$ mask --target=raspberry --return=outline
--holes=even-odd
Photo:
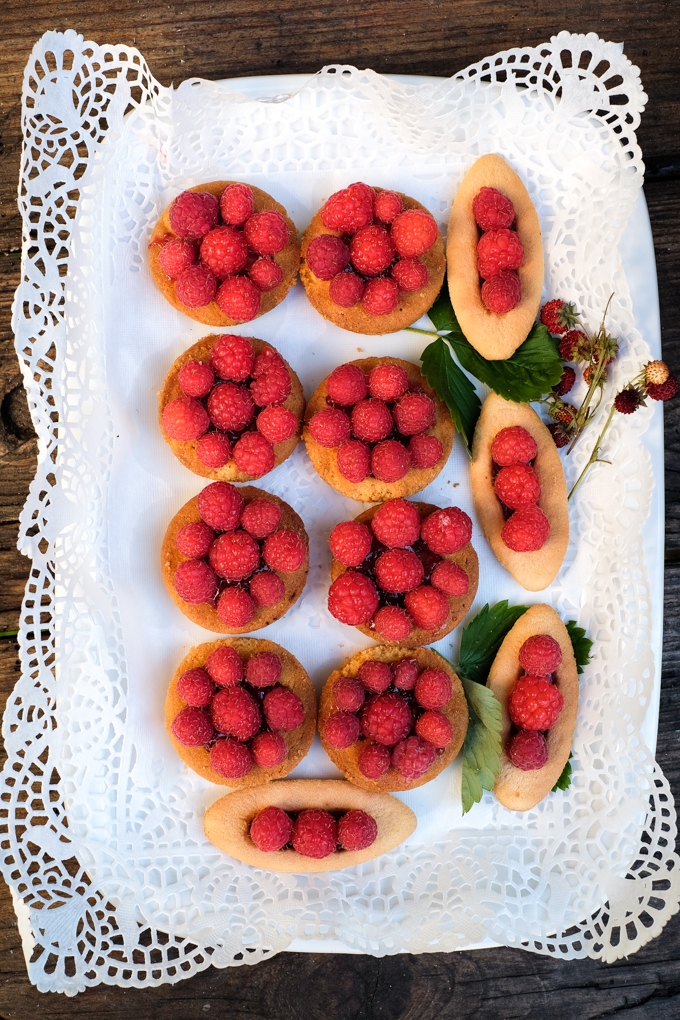
[[[352,434],[358,439],[370,443],[376,443],[386,438],[392,430],[393,423],[389,408],[383,402],[369,397],[357,404],[352,410],[351,421]]]
[[[284,278],[284,272],[282,268],[270,258],[263,257],[258,259],[252,264],[248,270],[248,276],[258,288],[261,292],[268,292],[277,288],[282,282]]]
[[[510,509],[517,509],[537,502],[540,497],[541,489],[539,480],[533,468],[527,464],[518,464],[501,468],[494,481],[494,489],[499,499]]]
[[[209,269],[201,265],[192,265],[183,271],[176,281],[176,295],[178,302],[190,308],[203,307],[211,303],[215,297],[217,284],[216,279]]]
[[[565,366],[562,376],[558,384],[553,388],[553,392],[559,397],[566,395],[573,387],[576,377],[574,369],[569,366]]]
[[[298,420],[293,411],[281,406],[268,406],[257,416],[256,425],[257,429],[270,443],[275,444],[287,441],[297,433],[298,427]]]
[[[219,739],[210,750],[210,764],[215,771],[227,778],[242,778],[250,772],[252,767],[252,755],[247,745],[236,740],[230,739]]]
[[[329,542],[331,551],[335,559],[344,566],[359,566],[370,553],[372,546],[372,536],[368,526],[355,521],[346,521],[335,526],[331,532]]]
[[[431,744],[416,736],[412,736],[396,745],[392,753],[391,762],[396,771],[407,781],[414,781],[422,777],[435,761],[437,755],[436,750]]]
[[[415,729],[417,736],[431,744],[436,748],[444,749],[451,743],[453,736],[453,728],[447,717],[438,711],[427,711],[417,720]]]
[[[645,367],[645,381],[647,384],[662,385],[669,379],[670,372],[668,365],[664,361],[655,360],[647,363]]]
[[[394,251],[390,235],[385,228],[377,225],[371,225],[359,229],[351,240],[349,251],[351,261],[354,267],[362,274],[366,276],[377,276],[386,269],[392,263]]]
[[[401,366],[388,363],[378,365],[371,370],[368,377],[368,390],[370,396],[386,403],[392,403],[408,392],[409,380],[405,369]]]
[[[283,403],[290,394],[292,386],[289,372],[285,366],[275,367],[256,378],[250,385],[250,392],[255,403],[260,406],[266,406]]]
[[[217,428],[226,432],[237,432],[243,430],[254,417],[254,406],[250,394],[244,387],[231,382],[224,382],[216,386],[209,395],[207,402],[207,411],[210,419]]]
[[[392,269],[391,274],[396,281],[400,291],[408,293],[417,291],[421,289],[428,283],[429,277],[429,273],[426,266],[416,258],[410,258],[408,259],[402,259],[395,264]]]
[[[324,227],[344,233],[352,232],[371,223],[373,218],[373,203],[372,190],[361,184],[354,184],[331,195],[320,211],[320,217]]]
[[[396,594],[412,590],[418,586],[423,579],[424,571],[422,562],[412,550],[396,549],[391,549],[381,555],[375,563],[375,575],[378,586],[385,591]]]
[[[272,255],[282,251],[289,242],[289,229],[284,217],[276,210],[267,210],[255,213],[245,222],[243,230],[245,238],[250,249],[257,254],[265,256]]]
[[[409,451],[400,443],[395,440],[388,440],[375,446],[371,455],[371,470],[374,477],[379,480],[389,483],[397,481],[404,477],[408,472],[411,460]]]
[[[538,506],[530,505],[514,512],[506,522],[501,533],[502,540],[507,547],[518,552],[536,551],[542,548],[550,534],[550,522],[542,510]]]
[[[394,406],[393,413],[397,428],[402,435],[415,435],[424,431],[435,423],[436,413],[434,401],[427,394],[414,392],[404,395]]]
[[[331,448],[339,445],[349,439],[351,428],[349,416],[338,408],[327,408],[313,415],[309,423],[309,430],[314,440],[321,446]]]
[[[452,695],[452,686],[451,681],[447,673],[440,669],[431,667],[426,669],[418,676],[415,686],[415,694],[417,702],[425,709],[434,710],[443,708],[448,702]]]
[[[372,779],[378,779],[388,771],[390,764],[390,752],[386,746],[376,743],[367,745],[359,756],[357,764],[360,772],[367,778]]]
[[[162,414],[162,425],[165,432],[170,439],[182,442],[195,440],[201,437],[208,429],[210,421],[208,414],[200,401],[192,397],[182,397],[167,403]]]
[[[560,299],[554,299],[545,304],[541,310],[540,321],[548,328],[549,332],[556,335],[560,335],[565,333],[577,323],[578,318],[575,312],[575,306],[571,303],[564,302]]]
[[[559,348],[560,357],[567,361],[574,361],[586,354],[589,344],[588,337],[581,330],[570,330],[560,339]]]
[[[274,348],[267,346],[262,351],[255,359],[252,370],[252,376],[256,379],[265,374],[273,371],[287,368],[282,357]]]
[[[280,850],[291,840],[293,828],[292,819],[279,807],[271,805],[257,814],[251,823],[250,830],[250,837],[257,848],[264,852],[274,852]]]
[[[256,606],[250,595],[242,589],[232,587],[224,590],[220,596],[216,607],[218,616],[227,627],[234,627],[238,628],[247,626],[255,616]]]
[[[441,459],[443,455],[443,447],[441,441],[434,436],[427,435],[422,433],[412,437],[409,443],[408,449],[411,457],[411,464],[414,468],[421,469],[428,469],[434,467]]]
[[[269,769],[278,767],[286,759],[288,750],[285,740],[279,733],[269,732],[262,732],[255,736],[250,746],[251,752],[255,763],[258,767]]]
[[[344,406],[351,406],[363,400],[367,394],[367,384],[366,377],[362,369],[352,364],[344,364],[339,366],[331,372],[326,381],[328,398],[335,403]]]
[[[195,668],[182,674],[177,683],[177,694],[191,707],[204,708],[210,704],[214,693],[214,684],[210,676],[204,668]]]
[[[185,602],[192,605],[200,605],[212,601],[217,591],[218,583],[217,576],[211,567],[201,559],[190,559],[179,564],[174,575],[174,585],[178,595]]]
[[[332,690],[335,703],[338,709],[345,712],[355,712],[359,710],[363,704],[365,699],[365,691],[359,681],[352,677],[344,676],[334,682]]]
[[[497,230],[491,230],[483,234],[478,243],[478,273],[484,279],[489,279],[498,275],[501,271],[518,269],[522,265],[524,258],[523,247],[517,233],[505,227]]]
[[[506,270],[486,280],[481,289],[481,297],[484,304],[489,311],[498,314],[503,314],[511,310],[518,305],[521,299],[521,284],[516,271]]]
[[[648,383],[646,389],[647,395],[652,399],[658,401],[665,401],[674,397],[678,392],[678,380],[670,374],[666,381],[662,384]]]
[[[416,507],[412,504],[403,499],[394,499],[388,501],[377,509],[371,521],[371,527],[375,536],[381,543],[389,548],[404,548],[413,544],[420,536],[421,529],[420,516]]]
[[[178,383],[187,397],[200,398],[207,396],[215,383],[214,373],[211,365],[206,362],[192,360],[184,363],[178,374]]]
[[[285,585],[281,578],[275,573],[267,571],[263,571],[255,575],[251,580],[249,584],[250,593],[257,606],[264,607],[271,607],[278,604],[283,598],[285,594]]]
[[[349,440],[341,444],[337,452],[337,464],[340,474],[351,482],[358,483],[364,480],[369,473],[370,461],[370,449],[363,443],[357,440]]]
[[[177,741],[185,746],[194,747],[203,746],[212,739],[214,732],[213,725],[209,716],[206,712],[199,708],[188,706],[180,711],[173,721],[171,729]]]
[[[198,459],[202,464],[211,469],[217,469],[228,463],[232,454],[231,444],[227,436],[219,432],[207,433],[199,439],[196,448],[196,454]]]
[[[369,623],[378,607],[378,595],[374,584],[367,576],[353,571],[347,571],[335,580],[330,587],[328,597],[328,608],[332,616],[346,624],[356,626]]]
[[[521,729],[547,731],[554,725],[563,706],[563,698],[559,690],[545,676],[525,675],[518,680],[512,690],[508,704],[508,709],[512,722]]]
[[[220,378],[234,382],[244,382],[251,374],[255,359],[255,350],[248,339],[237,335],[224,334],[218,337],[211,351],[211,364],[215,372]]]
[[[263,702],[263,709],[267,723],[272,730],[279,732],[289,732],[300,726],[304,720],[304,706],[299,696],[289,689],[282,687],[276,687],[265,695]]]
[[[363,281],[353,272],[342,272],[333,277],[330,283],[329,290],[329,297],[333,303],[341,307],[349,308],[357,304],[361,299],[365,289]]]
[[[282,518],[282,512],[279,505],[266,498],[258,498],[248,503],[243,510],[241,517],[241,523],[247,532],[259,540],[265,538],[276,530]]]
[[[409,735],[413,721],[410,709],[402,696],[396,693],[381,694],[368,704],[362,713],[361,728],[364,736],[386,746],[393,746]]]
[[[261,293],[257,286],[248,278],[241,276],[230,276],[222,283],[215,296],[216,303],[224,315],[236,322],[244,322],[249,321],[256,317],[260,311]]]
[[[295,850],[302,855],[315,859],[322,859],[328,856],[336,850],[337,842],[337,824],[334,818],[327,811],[319,809],[310,809],[300,812],[293,826],[292,843]]]
[[[395,218],[403,209],[403,203],[400,195],[392,191],[384,190],[376,195],[374,201],[374,210],[375,218],[381,222],[387,224],[391,224]]]
[[[548,428],[558,449],[567,446],[571,439],[568,433],[564,430],[563,426],[558,424],[549,424]]]
[[[472,522],[468,515],[456,506],[435,511],[424,520],[421,529],[421,536],[431,551],[441,555],[447,555],[455,553],[462,549],[470,542],[472,534]]]
[[[178,532],[175,539],[176,547],[182,555],[191,558],[201,559],[208,555],[211,546],[215,538],[213,530],[201,520],[184,525]]]
[[[522,463],[526,463],[534,459],[537,453],[537,443],[527,430],[520,426],[511,426],[503,429],[497,433],[491,445],[491,455],[494,462],[501,467]]]
[[[214,482],[207,486],[197,495],[197,506],[200,517],[212,528],[219,531],[230,531],[238,526],[243,506],[243,499],[238,489],[234,486],[225,482]]]
[[[358,717],[350,712],[344,711],[339,711],[330,715],[325,725],[323,736],[327,743],[332,747],[338,749],[346,749],[357,741],[360,731],[360,723]]]
[[[374,617],[373,622],[374,629],[385,641],[396,642],[404,640],[410,634],[412,627],[411,619],[405,611],[395,606],[384,606],[378,610]]]
[[[160,249],[158,256],[158,263],[166,275],[171,279],[177,279],[184,271],[195,263],[196,255],[194,247],[189,241],[178,238],[173,238],[165,243]]]
[[[526,672],[533,675],[546,676],[553,673],[561,663],[562,659],[561,647],[557,641],[549,635],[533,635],[527,639],[521,647],[518,654],[519,663]]]
[[[542,733],[535,731],[520,730],[514,737],[508,749],[507,754],[510,761],[515,767],[525,771],[530,771],[542,768],[548,760],[548,750],[546,740]]]
[[[378,277],[369,280],[365,287],[361,300],[362,309],[371,315],[389,315],[397,308],[399,301],[399,293],[396,281],[386,277]]]
[[[450,597],[460,597],[465,595],[469,588],[469,578],[466,572],[457,564],[451,561],[443,560],[436,565],[431,576],[431,584],[444,594]]]
[[[238,652],[232,646],[220,646],[212,652],[206,661],[205,668],[215,683],[220,687],[230,686],[238,683],[244,678],[244,664]]]
[[[260,652],[251,655],[246,664],[246,680],[254,686],[262,688],[273,686],[280,678],[282,671],[282,665],[279,656],[271,652]]]
[[[436,241],[439,233],[435,220],[429,213],[416,209],[404,211],[397,215],[392,224],[391,235],[398,254],[403,258],[423,255]]]
[[[219,205],[222,218],[225,223],[234,226],[242,226],[253,213],[255,208],[253,191],[249,186],[241,183],[235,183],[227,186],[220,196]]]
[[[213,723],[218,732],[232,736],[243,741],[249,740],[260,730],[262,721],[258,703],[246,690],[239,686],[232,685],[224,688],[216,693],[211,703],[210,712]]]
[[[375,842],[378,830],[377,822],[372,816],[361,810],[353,809],[341,817],[338,823],[338,843],[348,851],[359,851],[367,848]]]
[[[258,545],[248,533],[239,529],[227,532],[219,536],[213,544],[210,551],[210,564],[217,574],[224,579],[233,581],[240,580],[251,575],[260,563],[260,550]]]
[[[510,228],[515,218],[515,210],[511,200],[492,187],[482,187],[473,200],[472,211],[476,222],[483,231],[487,231],[502,228]]]
[[[415,686],[419,673],[418,665],[416,659],[403,659],[393,664],[393,683],[396,688],[403,690],[412,690]]]
[[[364,688],[375,694],[381,694],[389,687],[392,681],[392,673],[390,667],[387,663],[377,660],[366,660],[360,667],[357,673],[357,679]]]
[[[241,232],[230,226],[217,226],[206,235],[201,243],[200,251],[201,261],[213,274],[217,279],[222,280],[244,268],[248,258],[248,247]]]
[[[233,456],[235,463],[239,470],[253,478],[260,477],[272,470],[275,465],[275,457],[272,445],[263,435],[256,431],[244,432],[236,443],[233,450]]]
[[[182,238],[189,239],[200,239],[217,223],[218,215],[218,203],[216,198],[208,192],[201,192],[183,191],[174,201],[170,207],[169,214],[170,225],[175,234]]]
[[[303,538],[292,530],[284,529],[275,532],[265,540],[263,551],[264,560],[272,570],[288,573],[294,572],[301,568],[307,555],[307,545]]]
[[[340,273],[348,266],[350,259],[350,250],[340,237],[328,234],[324,234],[313,238],[309,244],[305,257],[310,270],[319,280],[331,280],[336,274]]]

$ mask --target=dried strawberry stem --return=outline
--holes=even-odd
[[[605,328],[605,323],[608,310],[614,295],[613,291],[606,304],[600,325],[593,338],[584,330],[591,341],[589,365],[592,371],[592,375],[588,390],[573,420],[567,425],[566,432],[573,435],[567,451],[567,455],[571,453],[585,429],[597,412],[603,397],[603,385],[606,372],[607,362],[605,355],[605,342],[607,335]],[[595,407],[591,408],[593,397],[599,389],[599,397]],[[596,356],[598,361],[593,361]]]
[[[599,453],[606,433],[611,423],[616,408],[613,403],[603,428],[594,446],[589,459],[568,495],[568,500],[572,497],[583,481],[588,471],[592,465],[599,462],[610,464],[611,462],[599,457]]]

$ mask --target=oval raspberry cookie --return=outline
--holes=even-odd
[[[161,564],[164,583],[172,599],[188,618],[206,629],[224,633],[246,633],[266,626],[283,616],[299,597],[304,587],[309,567],[308,539],[302,520],[289,505],[276,496],[252,486],[237,487],[222,481],[212,483],[182,507],[169,524],[162,543]]]
[[[287,775],[308,752],[316,729],[316,695],[306,671],[292,654],[276,643],[262,639],[237,638],[220,640],[193,647],[177,668],[168,689],[165,705],[166,728],[177,753],[187,765],[204,778],[214,783],[236,787],[256,786]]]
[[[449,411],[415,365],[397,358],[384,357],[362,359],[339,366],[321,383],[308,402],[303,435],[309,456],[319,475],[339,492],[362,502],[376,502],[399,496],[409,496],[422,489],[434,479],[446,463],[453,444],[454,428]]]
[[[472,526],[469,516],[457,507],[441,509],[429,504],[396,499],[366,510],[353,521],[343,522],[334,528],[330,537],[332,558],[328,608],[332,615],[341,622],[354,626],[367,636],[384,643],[398,643],[403,647],[414,647],[435,642],[455,628],[468,612],[477,591],[479,571],[477,555],[470,542]]]
[[[434,778],[453,761],[463,745],[468,725],[468,707],[460,680],[448,662],[429,648],[409,649],[398,646],[370,648],[356,653],[329,677],[321,693],[318,726],[323,746],[331,759],[351,782],[367,790],[402,791],[420,786]]]
[[[230,326],[256,318],[271,310],[284,299],[297,276],[300,251],[297,230],[284,207],[259,188],[236,182],[217,181],[195,186],[181,193],[164,211],[154,229],[149,245],[149,264],[154,281],[171,305],[191,318],[211,326]]]
[[[303,392],[298,376],[272,345],[255,338],[225,334],[205,336],[174,361],[159,394],[159,419],[163,436],[177,458],[194,473],[218,480],[243,482],[266,474],[290,456],[300,436],[305,405]]]
[[[473,497],[478,520],[497,559],[527,591],[537,591],[546,588],[554,579],[563,561],[569,542],[569,521],[566,482],[560,457],[550,432],[528,404],[510,402],[492,392],[484,403],[474,434],[470,474]]]
[[[331,196],[312,220],[302,239],[300,275],[310,301],[323,317],[352,332],[366,334],[383,334],[393,332],[412,324],[431,307],[442,285],[445,268],[444,244],[434,218],[419,202],[405,195],[360,183],[356,183]]]
[[[501,736],[500,771],[493,790],[502,805],[513,810],[526,811],[538,804],[552,789],[562,773],[570,754],[578,710],[578,674],[571,641],[565,626],[551,607],[540,604],[531,607],[510,630],[500,647],[490,671],[487,684],[501,705],[503,726]]]

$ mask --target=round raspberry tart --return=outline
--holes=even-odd
[[[554,787],[569,759],[577,717],[579,685],[572,644],[565,626],[552,608],[542,603],[531,607],[507,634],[496,656],[486,683],[501,704],[503,725],[501,736],[501,768],[493,790],[503,805],[513,810],[526,811],[537,805]]]
[[[467,704],[460,680],[448,662],[428,648],[409,649],[397,646],[371,648],[357,653],[331,674],[322,691],[319,708],[318,725],[323,746],[331,759],[352,783],[367,790],[398,791],[412,789],[430,781],[452,762],[462,747],[468,724]],[[362,700],[356,709],[347,704],[346,689],[351,679]]]
[[[177,668],[168,689],[165,705],[166,728],[175,749],[184,762],[204,778],[214,783],[236,787],[256,786],[286,776],[308,752],[316,729],[316,696],[309,677],[297,659],[283,647],[270,641],[248,637],[216,641],[193,647]]]
[[[224,334],[205,336],[175,360],[159,393],[159,420],[163,436],[177,458],[194,473],[217,480],[242,482],[263,476],[290,456],[300,437],[305,404],[303,390],[297,375],[271,344],[255,338]]]
[[[323,317],[352,332],[364,334],[384,334],[397,331],[413,323],[431,307],[442,285],[445,268],[444,243],[434,218],[418,201],[400,193],[355,183],[331,196],[313,218],[302,239],[300,275],[310,301]]]
[[[169,523],[162,545],[161,560],[163,579],[171,598],[188,618],[206,629],[222,633],[247,633],[266,626],[283,616],[299,597],[304,587],[309,567],[309,542],[302,520],[288,504],[273,494],[252,486],[237,487],[219,480],[206,486],[199,495],[185,504]]]
[[[283,206],[257,187],[236,182],[217,181],[195,186],[181,193],[164,211],[154,229],[149,245],[149,264],[154,281],[171,305],[191,318],[211,326],[230,326],[256,318],[275,308],[285,297],[297,277],[300,251],[297,230]]]
[[[310,458],[319,475],[339,492],[362,502],[383,501],[392,497],[412,495],[430,483],[444,467],[453,445],[454,429],[449,411],[414,364],[395,358],[383,357],[361,359],[338,366],[319,386],[308,402],[303,435]]]
[[[398,498],[368,509],[354,520],[338,524],[331,533],[330,544],[333,555],[328,603],[329,612],[341,622],[358,627],[361,632],[379,642],[413,648],[435,642],[455,628],[468,612],[477,591],[479,571],[477,555],[471,543],[472,522],[466,513],[455,507],[441,509],[432,505]]]

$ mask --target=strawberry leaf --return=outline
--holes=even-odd
[[[491,607],[487,604],[465,628],[462,633],[459,660],[459,670],[466,678],[479,684],[484,684],[494,659],[503,640],[516,621],[528,610],[525,606],[509,606],[506,599]]]
[[[446,403],[456,427],[465,445],[468,455],[471,455],[472,439],[481,408],[481,403],[471,382],[453,359],[451,352],[442,339],[438,339],[426,347],[421,356],[423,374],[440,398]]]
[[[561,774],[551,791],[551,792],[555,792],[558,790],[567,790],[571,784],[572,776],[572,768],[570,760],[572,757],[572,752],[570,752],[569,757]]]
[[[473,805],[481,800],[484,790],[492,790],[500,768],[500,761],[502,718],[501,707],[491,690],[476,682],[461,678],[468,705],[469,721],[463,750],[462,781],[461,793],[463,814],[467,813]]]
[[[587,637],[585,629],[578,626],[576,621],[571,620],[566,623],[566,628],[569,634],[572,645],[577,666],[577,670],[578,674],[583,673],[584,667],[589,663],[591,650],[593,641]]]

